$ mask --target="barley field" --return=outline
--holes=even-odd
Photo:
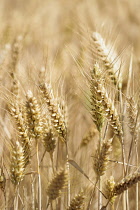
[[[139,134],[140,130],[139,116],[140,104],[140,2],[136,0],[131,1],[127,0],[36,0],[0,0],[0,7],[0,210],[135,210],[140,210],[140,170],[139,166],[140,152]]]

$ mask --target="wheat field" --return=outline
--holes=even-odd
[[[140,210],[140,204],[140,171],[139,167],[140,145],[139,140],[140,125],[139,121],[140,91],[139,85],[140,81],[140,2],[136,0],[131,1],[127,0],[75,0],[71,1],[63,0],[0,0],[0,7],[0,210],[7,210],[94,210]]]

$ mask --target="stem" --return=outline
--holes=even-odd
[[[98,177],[99,183],[99,190],[101,190],[97,193],[99,193],[98,196],[98,210],[100,210],[102,206],[102,194],[99,192],[103,190],[102,189],[101,177],[100,176]],[[101,145],[102,139],[101,130],[99,133],[99,153],[100,155]]]
[[[65,142],[66,146],[66,155],[67,163],[66,163],[68,174],[68,186],[67,190],[68,196],[67,204],[69,207],[70,203],[70,192],[71,194],[70,190],[70,186],[71,188],[70,183],[70,171],[69,160],[68,147],[67,141]]]
[[[45,150],[40,161],[40,166],[42,162],[46,153],[46,150]]]
[[[96,179],[96,180],[93,191],[92,191],[89,202],[88,203],[87,210],[90,210],[90,207],[92,203],[94,193],[95,193],[96,186],[98,182],[98,179]]]
[[[41,210],[41,179],[40,174],[39,161],[39,155],[38,142],[38,138],[36,142],[37,156],[37,165],[38,179],[38,206],[39,210]]]
[[[50,205],[50,202],[48,201],[46,208],[47,210]]]
[[[31,183],[32,197],[32,210],[35,210],[35,197],[34,186],[33,175],[31,173]]]
[[[6,195],[6,191],[5,188],[3,193],[4,197],[5,205],[5,210],[7,209],[7,202]]]
[[[52,161],[52,165],[53,175],[55,173],[54,164],[53,157],[53,153],[50,153],[51,163]]]
[[[56,165],[56,171],[58,169],[59,161],[59,154],[60,142],[58,138],[57,150],[57,154]]]
[[[136,183],[136,210],[139,210],[139,183]],[[137,141],[136,144],[136,162],[138,168],[139,163],[138,152]]]
[[[15,190],[16,190],[14,202],[14,210],[18,210],[18,202],[19,188],[19,184],[17,185]]]

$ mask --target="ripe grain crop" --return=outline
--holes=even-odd
[[[131,1],[125,0],[118,1],[114,0],[105,1],[101,0],[77,0],[73,1],[55,0],[1,0],[0,5],[0,210],[26,210],[30,209],[35,210],[95,210],[140,209],[140,189],[139,185],[140,177],[139,161],[140,157],[140,145],[139,141],[140,123],[139,109],[140,85],[140,40],[139,36],[140,26],[140,17],[139,13],[140,5],[138,0]]]

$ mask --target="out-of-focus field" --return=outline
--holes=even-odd
[[[139,168],[139,130],[139,121],[140,53],[140,2],[136,0],[71,0],[0,0],[0,7],[0,209],[15,210],[22,209],[27,210],[32,209],[37,210],[62,210],[67,209],[71,210],[82,209],[87,210],[104,209],[113,210],[121,209],[125,210],[140,209],[139,197],[140,199],[139,186],[140,173],[138,169],[136,180],[130,180],[131,174]],[[98,128],[97,120],[93,118],[93,107],[91,84],[91,71],[97,62],[101,65],[104,86],[110,99],[110,103],[116,108],[123,131],[123,138],[120,142],[118,135],[115,135],[116,128],[112,121],[116,119],[115,111],[110,111],[111,105],[107,106],[103,101],[105,121],[100,132]],[[104,64],[107,57],[110,57],[112,66],[116,64],[119,66],[117,70],[121,76],[121,89],[117,91],[117,86],[108,81],[109,76],[104,69]],[[114,177],[116,184],[121,181],[126,184],[126,190],[123,184],[122,191],[112,203],[110,198],[106,197],[107,189],[106,183],[110,176]],[[96,42],[92,36],[96,32],[101,35],[108,49],[106,58],[96,47]],[[65,188],[61,189],[63,177],[51,187],[51,195],[47,190],[52,179],[58,171],[63,169],[66,171],[67,178],[64,182]],[[112,151],[101,158],[101,136],[103,141],[112,138],[111,147]],[[50,96],[46,99],[40,90],[44,83],[51,85]],[[79,203],[68,208],[72,199],[82,191],[79,197]],[[103,173],[100,177],[96,171],[97,166],[104,164]],[[103,95],[100,99],[94,96],[95,102],[104,100]],[[55,193],[60,195],[53,200],[50,196]],[[100,80],[96,79],[97,83],[97,87]],[[119,97],[115,94],[119,91]],[[109,124],[113,124],[113,130]]]

